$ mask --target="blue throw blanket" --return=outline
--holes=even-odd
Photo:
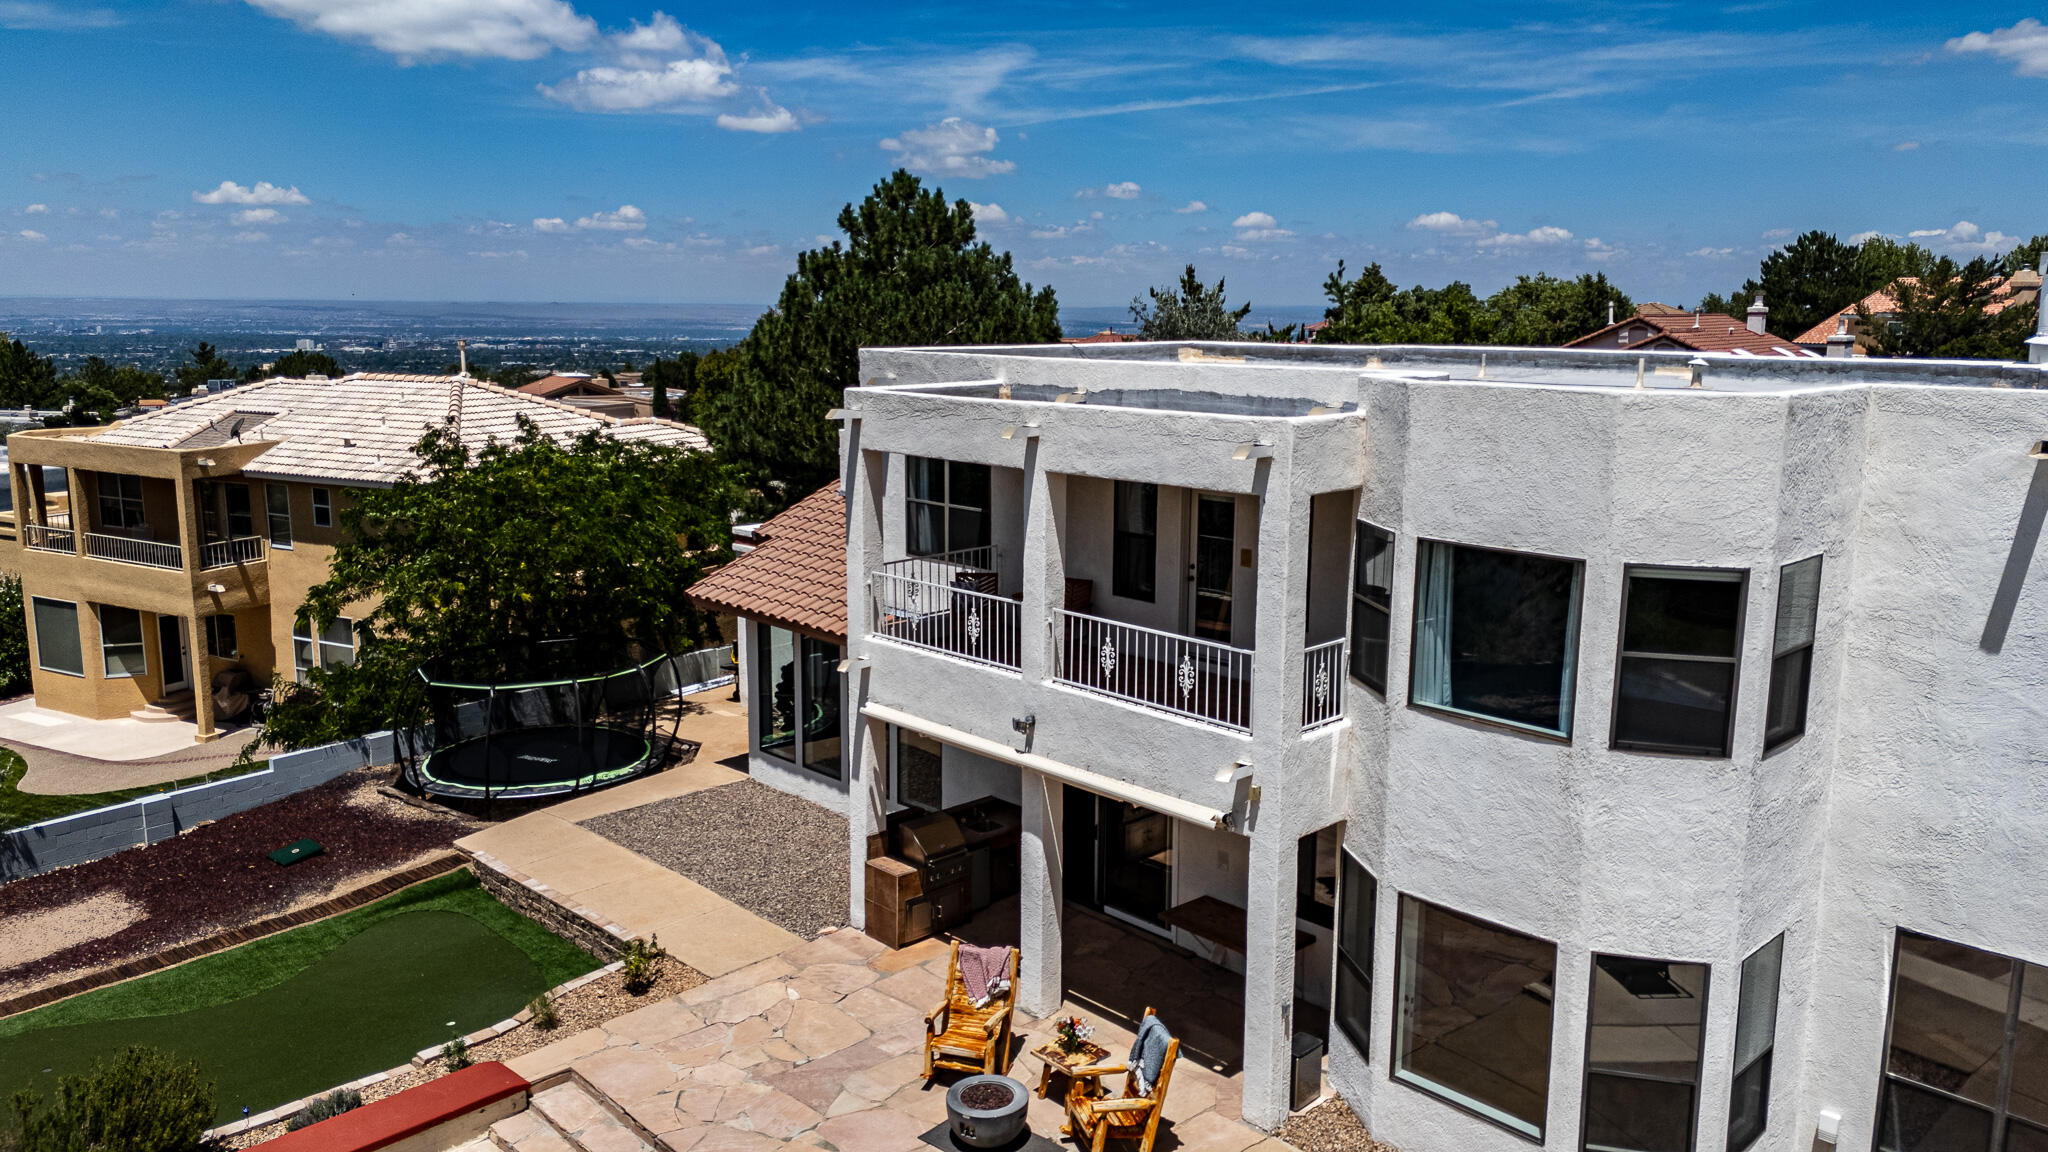
[[[1146,1017],[1138,1032],[1127,1063],[1136,1080],[1136,1087],[1139,1095],[1149,1095],[1161,1072],[1171,1037],[1166,1027],[1157,1015]]]

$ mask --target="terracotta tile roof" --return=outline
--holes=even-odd
[[[1793,358],[1812,358],[1817,354],[1769,333],[1750,332],[1745,321],[1726,314],[1665,311],[1638,311],[1637,315],[1603,327],[1563,346],[1652,350],[1675,347],[1693,351]],[[1622,331],[1633,327],[1643,329],[1647,334],[1631,341]]]
[[[1118,333],[1108,328],[1089,336],[1074,338],[1062,338],[1062,343],[1071,344],[1100,344],[1139,341],[1140,337],[1134,334]]]
[[[756,547],[690,587],[686,593],[705,608],[728,612],[844,642],[847,631],[846,506],[836,480],[763,524],[754,534]]]
[[[628,438],[705,451],[709,444],[696,428],[670,421],[621,420],[459,376],[358,373],[339,378],[277,378],[144,414],[82,439],[89,442],[156,448],[190,448],[240,442],[274,445],[242,469],[250,477],[324,479],[344,485],[378,486],[391,484],[414,465],[413,447],[427,430],[454,420],[464,442],[477,447],[492,439],[510,441],[519,435],[518,418],[525,415],[552,437],[564,442],[595,427]]]
[[[1827,337],[1837,332],[1839,317],[1849,316],[1851,332],[1859,330],[1857,311],[1859,305],[1873,315],[1888,315],[1896,312],[1898,304],[1889,289],[1878,289],[1857,302],[1831,314],[1798,337],[1796,343],[1825,345]],[[1994,315],[2013,305],[2026,303],[2035,299],[2041,286],[2040,274],[2031,270],[2021,270],[2002,282],[1995,297],[1985,308],[1986,315]],[[1918,284],[1918,277],[1902,277],[1893,284]]]
[[[517,390],[523,394],[545,397],[556,397],[569,392],[585,391],[591,394],[617,394],[617,390],[600,377],[577,374],[554,374],[522,385]]]

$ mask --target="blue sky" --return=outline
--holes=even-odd
[[[1351,6],[1339,20],[1232,4],[731,4],[683,7],[573,0],[0,0],[0,295],[766,302],[840,209],[899,163],[977,205],[984,235],[1070,304],[1118,304],[1190,262],[1259,304],[1310,304],[1336,261],[1380,262],[1402,283],[1463,279],[1488,292],[1519,272],[1604,270],[1637,298],[1683,302],[1737,285],[1776,241],[1805,228],[1906,237],[1964,256],[2046,231],[2048,31],[2027,7],[1815,3],[1470,5],[1426,15],[1414,5]]]

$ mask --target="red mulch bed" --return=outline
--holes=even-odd
[[[0,925],[17,915],[60,907],[112,890],[145,909],[145,917],[124,929],[30,962],[0,968],[0,985],[41,985],[56,977],[119,963],[190,939],[246,924],[347,886],[350,881],[388,871],[474,831],[479,825],[455,813],[414,810],[374,792],[387,773],[372,769],[348,774],[328,783],[191,830],[169,840],[0,886]],[[267,858],[267,853],[304,837],[323,844],[324,853],[283,868]],[[347,799],[359,790],[371,795]]]

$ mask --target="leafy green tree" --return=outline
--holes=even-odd
[[[12,1098],[17,1123],[14,1132],[0,1135],[0,1148],[23,1152],[197,1152],[218,1147],[203,1136],[216,1112],[216,1090],[195,1065],[150,1047],[132,1046],[110,1059],[97,1063],[89,1074],[61,1076],[54,1097],[47,1103],[34,1091],[23,1089]]]
[[[17,574],[0,573],[0,697],[12,696],[26,691],[30,684],[29,646],[21,580]]]
[[[1220,278],[1213,289],[1206,287],[1190,262],[1178,283],[1149,288],[1150,305],[1135,297],[1129,307],[1131,318],[1139,324],[1139,337],[1146,340],[1191,340],[1234,341],[1244,338],[1239,326],[1252,308],[1249,302],[1230,310],[1225,301],[1225,281]]]
[[[728,387],[692,406],[692,416],[771,512],[814,490],[838,472],[838,427],[824,417],[858,383],[858,349],[868,346],[1055,342],[1061,334],[1053,288],[1034,289],[1018,278],[1009,255],[977,242],[972,208],[965,199],[948,204],[940,190],[928,190],[908,171],[899,170],[877,184],[859,206],[848,204],[837,219],[847,241],[801,253],[774,309],[762,315],[739,347],[743,367]]]
[[[700,356],[695,351],[685,350],[672,360],[657,357],[642,370],[642,383],[652,390],[653,416],[672,419],[687,406],[696,384],[695,378]]]
[[[159,374],[145,371],[132,365],[114,365],[93,355],[74,373],[60,377],[43,399],[43,407],[62,408],[70,413],[70,422],[78,424],[105,423],[112,420],[115,412],[142,399],[162,399],[164,394],[164,378]]]
[[[1610,303],[1617,318],[1633,315],[1634,302],[1601,273],[1583,274],[1574,279],[1562,279],[1539,273],[1520,276],[1485,301],[1494,318],[1493,341],[1501,344],[1538,347],[1558,346],[1606,326]]]
[[[711,640],[715,626],[681,592],[729,555],[731,486],[728,468],[712,454],[621,440],[592,431],[564,447],[524,421],[519,439],[468,450],[445,428],[432,431],[416,447],[420,467],[388,489],[366,491],[339,512],[343,539],[331,558],[329,578],[309,591],[301,616],[318,630],[364,600],[376,606],[358,619],[356,663],[310,671],[312,692],[286,692],[267,722],[265,738],[275,747],[297,748],[424,720],[419,668],[480,683],[531,673],[540,644],[568,639],[584,668],[618,667],[656,640],[678,646]]]
[[[1879,356],[1984,359],[2024,359],[2024,340],[2032,333],[2037,315],[2037,304],[2015,305],[1987,315],[1986,308],[1999,298],[2003,274],[1998,263],[1980,256],[1960,266],[1950,257],[1940,257],[1915,280],[1900,281],[1891,289],[1897,306],[1888,323],[1875,320],[1866,307],[1858,306],[1858,314],[1872,337],[1872,352]]]
[[[0,408],[42,407],[56,387],[57,373],[52,358],[37,356],[19,340],[8,340],[0,333]]]
[[[243,371],[220,356],[217,348],[208,342],[202,341],[189,351],[189,360],[179,364],[170,385],[173,394],[183,396],[203,391],[207,381],[215,379],[239,379]]]
[[[1470,286],[1457,280],[1437,290],[1420,286],[1398,290],[1376,262],[1363,269],[1355,279],[1345,280],[1346,265],[1340,260],[1337,270],[1326,279],[1324,290],[1329,303],[1324,315],[1327,323],[1316,339],[1322,343],[1476,344],[1493,342],[1495,319]]]
[[[1797,336],[1880,285],[1873,284],[1856,246],[1848,245],[1831,234],[1812,229],[1764,258],[1757,280],[1744,288],[1747,293],[1736,316],[1744,315],[1756,290],[1761,289],[1767,309],[1770,330],[1786,337]]]
[[[1899,242],[1886,236],[1871,236],[1858,245],[1857,260],[1861,278],[1859,285],[1863,295],[1886,288],[1901,278],[1922,276],[1934,263],[1935,258],[1932,252],[1919,244]]]

